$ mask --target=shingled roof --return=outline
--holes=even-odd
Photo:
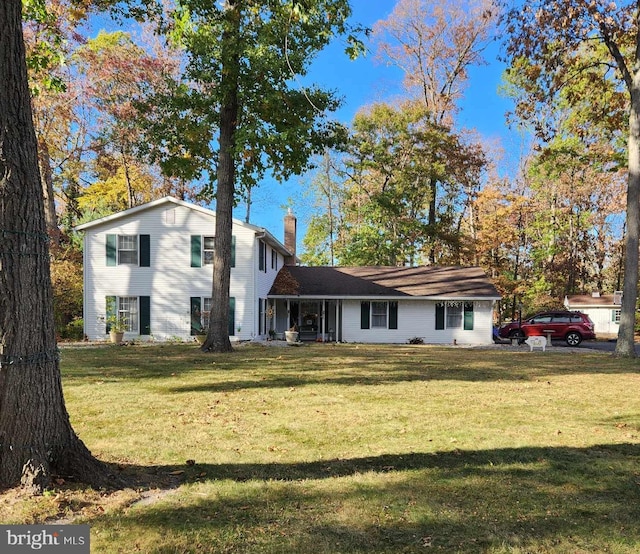
[[[612,294],[604,294],[597,296],[589,295],[568,295],[566,298],[568,304],[572,307],[609,307],[613,306],[617,307],[621,306],[621,296],[617,296]]]
[[[268,296],[343,297],[425,297],[473,299],[499,299],[500,295],[482,269],[477,267],[444,266],[392,267],[371,266],[363,267],[323,267],[284,266],[279,272],[270,291]]]

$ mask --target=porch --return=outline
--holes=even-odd
[[[296,299],[271,299],[266,301],[266,307],[264,311],[265,327],[268,335],[274,338],[282,338],[285,331],[295,328],[299,334],[299,340],[310,342],[332,342],[341,340],[341,302],[337,300],[323,299],[304,300]]]

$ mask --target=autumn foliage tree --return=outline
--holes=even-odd
[[[20,484],[39,492],[49,485],[54,474],[71,475],[96,487],[110,484],[108,468],[94,458],[72,429],[63,398],[53,316],[53,301],[49,263],[48,235],[45,222],[43,193],[38,166],[37,141],[33,125],[22,28],[22,0],[6,0],[0,3],[0,146],[0,327],[0,487],[10,487]]]
[[[470,191],[478,185],[485,162],[483,152],[446,127],[435,123],[427,109],[414,102],[406,102],[396,107],[385,104],[377,104],[359,112],[354,120],[345,162],[347,177],[340,257],[341,263],[349,265],[415,265],[436,259],[438,263],[461,263],[460,223]],[[438,183],[442,197],[436,205],[438,224],[433,226],[430,217],[432,203],[432,182]]]
[[[209,334],[202,348],[206,351],[231,351],[228,331],[232,212],[236,196],[248,190],[268,171],[278,179],[285,179],[306,169],[311,156],[336,143],[345,135],[340,126],[329,121],[326,115],[340,105],[335,93],[312,86],[301,86],[296,78],[306,75],[313,57],[335,37],[347,34],[349,52],[355,55],[359,42],[349,32],[347,20],[351,12],[348,0],[332,0],[253,2],[229,0],[223,4],[186,0],[173,13],[174,38],[184,47],[189,60],[184,81],[195,85],[188,95],[194,105],[207,108],[207,123],[216,130],[214,158],[206,161],[213,166],[211,185],[215,191],[216,219],[212,296],[215,300],[210,316]]]
[[[562,90],[586,73],[590,75],[592,83],[586,91],[597,92],[590,98],[597,99],[600,91],[623,90],[627,96],[625,104],[628,121],[627,147],[628,163],[625,252],[625,268],[621,316],[616,351],[619,356],[635,356],[634,333],[638,283],[638,253],[640,233],[640,28],[638,24],[638,2],[624,2],[618,5],[606,0],[544,0],[524,3],[516,8],[506,10],[503,20],[506,37],[506,52],[513,69],[526,77],[524,93],[518,106],[523,117],[534,118],[548,107]],[[584,91],[567,97],[569,102],[585,102]],[[607,118],[612,115],[605,111],[601,117]],[[545,131],[544,126],[537,129],[540,134]]]
[[[390,16],[374,25],[374,37],[378,45],[378,55],[383,61],[400,69],[404,76],[404,86],[407,97],[425,109],[434,124],[455,129],[455,119],[458,109],[457,102],[461,98],[468,79],[469,67],[485,64],[483,52],[490,40],[497,18],[497,4],[491,0],[466,0],[462,2],[453,2],[449,0],[399,0]],[[436,179],[430,179],[426,185],[430,192],[428,219],[429,233],[435,235],[445,222],[440,220],[438,210],[439,197],[447,194]],[[430,262],[435,263],[439,254],[434,245],[430,253]]]

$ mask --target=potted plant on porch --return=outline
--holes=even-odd
[[[289,330],[285,331],[285,338],[287,343],[292,344],[297,343],[300,341],[298,339],[299,335],[297,325],[294,324]]]

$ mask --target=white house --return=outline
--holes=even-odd
[[[229,335],[232,340],[262,339],[280,335],[295,325],[302,340],[392,343],[405,343],[416,336],[427,343],[488,344],[492,342],[493,308],[500,295],[480,268],[450,267],[302,267],[296,265],[296,219],[289,213],[284,219],[284,245],[264,229],[233,219]],[[84,333],[90,341],[107,339],[109,316],[119,316],[128,323],[124,339],[161,340],[175,339],[188,340],[205,324],[212,303],[212,255],[214,246],[215,212],[171,197],[167,197],[76,227],[84,233]]]
[[[501,297],[482,269],[476,267],[440,266],[407,267],[305,267],[287,265],[281,269],[269,294],[274,314],[275,326],[278,330],[296,324],[302,340],[335,340],[347,342],[378,343],[405,343],[414,337],[431,344],[490,344],[492,339],[494,305]]]
[[[613,294],[602,294],[595,292],[590,295],[569,295],[565,297],[564,304],[568,310],[572,310],[579,311],[589,316],[594,323],[596,335],[606,335],[617,336],[619,328],[622,298],[622,292],[617,291]]]
[[[117,314],[127,321],[125,339],[188,340],[202,326],[211,307],[212,273],[212,259],[215,225],[215,212],[171,197],[166,197],[152,202],[78,226],[76,230],[84,232],[84,333],[89,340],[105,339],[108,335],[106,317]],[[259,327],[259,312],[266,304],[266,297],[279,270],[293,254],[265,229],[233,219],[229,334],[232,339],[247,340],[265,333]]]

